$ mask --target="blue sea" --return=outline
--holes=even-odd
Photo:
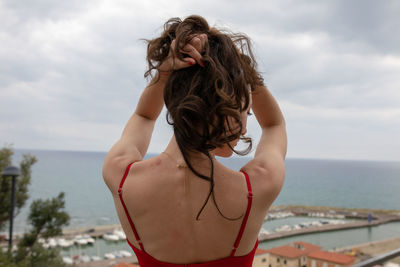
[[[351,161],[341,160],[286,159],[286,177],[282,191],[273,205],[306,205],[344,207],[349,208],[400,209],[400,162]],[[14,153],[13,164],[18,166],[23,154],[33,154],[39,161],[32,167],[32,176],[29,192],[30,196],[25,206],[17,216],[14,223],[14,232],[19,233],[28,230],[26,220],[30,204],[35,199],[44,199],[57,196],[60,191],[65,192],[66,208],[71,217],[71,222],[67,228],[86,227],[119,223],[111,195],[103,181],[102,174],[102,166],[106,153],[99,152],[54,151],[36,150],[18,150]],[[327,249],[332,249],[396,237],[400,237],[400,222],[393,222],[380,226],[303,235],[285,238],[260,243],[258,247],[266,249],[299,240],[312,243]],[[82,253],[103,257],[104,253],[123,249],[131,252],[131,250],[125,241],[113,243],[100,239],[93,246],[73,247],[62,251],[63,255],[68,256],[78,255]],[[312,219],[297,217],[265,222],[263,228],[270,230],[280,225],[297,223]],[[251,159],[241,156],[228,159],[219,159],[224,165],[237,170]]]
[[[339,160],[286,159],[286,177],[282,191],[273,205],[301,205],[330,206],[352,208],[394,209],[400,209],[400,162],[357,161]],[[26,220],[30,204],[34,199],[56,197],[60,191],[65,192],[66,208],[71,217],[69,228],[119,223],[111,195],[103,181],[102,174],[102,166],[106,153],[100,152],[52,151],[38,150],[18,150],[14,152],[13,164],[18,165],[23,155],[28,153],[37,157],[38,161],[33,165],[31,183],[29,187],[29,200],[15,220],[15,232],[27,231]],[[238,170],[251,158],[243,157],[235,157],[228,159],[220,159],[226,166]]]

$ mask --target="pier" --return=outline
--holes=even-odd
[[[336,225],[326,225],[315,227],[306,228],[276,233],[271,233],[259,239],[259,241],[265,241],[294,236],[307,234],[324,232],[342,230],[358,228],[376,226],[382,224],[396,221],[400,221],[400,217],[389,217],[387,218],[380,218],[375,220],[370,223],[367,221],[354,222]]]
[[[91,237],[96,238],[101,238],[104,234],[108,232],[112,232],[115,229],[121,229],[121,225],[119,224],[113,224],[111,225],[104,225],[89,227],[84,227],[67,229],[63,229],[63,236],[67,238],[70,238],[80,234],[89,234]]]
[[[265,241],[294,236],[316,233],[342,230],[376,226],[387,223],[400,221],[400,211],[384,210],[353,209],[326,207],[292,206],[278,206],[271,208],[270,212],[290,212],[297,216],[308,216],[315,213],[324,214],[324,216],[320,219],[329,218],[329,215],[334,216],[343,216],[344,219],[355,219],[360,221],[339,224],[331,224],[300,229],[294,230],[271,233],[260,238],[259,241]],[[367,221],[370,214],[372,220],[371,222]]]

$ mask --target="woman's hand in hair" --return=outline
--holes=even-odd
[[[181,60],[177,55],[176,50],[176,42],[177,41],[173,40],[170,46],[170,50],[168,55],[166,59],[161,64],[158,69],[161,72],[170,72],[195,65],[196,63],[203,67],[204,67],[204,63],[202,60],[202,56],[201,54],[204,50],[205,45],[208,40],[206,34],[196,34],[184,47],[180,49],[179,53],[183,54],[183,59]]]

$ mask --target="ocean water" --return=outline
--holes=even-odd
[[[308,234],[278,239],[259,243],[259,248],[266,249],[288,244],[297,241],[301,241],[311,243],[320,246],[325,250],[333,250],[346,247],[379,240],[390,239],[396,237],[400,237],[400,221],[372,227],[343,230],[331,232],[327,232]],[[79,247],[75,246],[62,250],[62,254],[66,256],[71,256],[84,254],[92,256],[95,255],[102,257],[106,253],[116,251],[125,250],[134,253],[125,240],[114,242],[97,239],[94,245],[85,246]],[[281,220],[276,220],[281,222],[281,224],[285,224],[288,222],[285,219]],[[302,221],[306,221],[303,218]]]
[[[286,159],[286,177],[282,191],[273,205],[307,205],[355,208],[400,209],[400,162],[349,161],[331,160]],[[65,192],[66,208],[71,217],[69,228],[119,223],[111,195],[103,181],[101,173],[102,166],[106,153],[100,152],[85,152],[30,150],[15,150],[13,162],[17,166],[23,154],[28,153],[37,156],[38,162],[32,167],[32,179],[29,188],[30,199],[15,220],[14,232],[22,232],[28,229],[26,225],[26,219],[30,204],[34,199],[55,197],[61,191]],[[220,159],[222,163],[233,169],[239,170],[249,159],[245,157],[227,159]]]

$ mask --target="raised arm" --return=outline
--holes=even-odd
[[[104,168],[108,168],[108,164],[120,163],[122,165],[126,165],[132,162],[142,160],[147,151],[155,123],[163,107],[163,89],[168,78],[167,76],[157,74],[157,77],[154,78],[144,90],[139,100],[135,111],[128,121],[119,140],[116,142],[107,155]]]
[[[277,102],[265,86],[257,86],[257,87],[252,94],[252,109],[262,130],[262,134],[256,149],[254,159],[242,168],[257,177],[262,185],[268,199],[267,201],[273,201],[280,192],[284,179],[285,174],[284,161],[286,155],[287,145],[287,141],[285,121]]]
[[[159,67],[157,75],[148,85],[144,90],[139,100],[135,111],[127,123],[123,131],[120,139],[116,142],[107,155],[103,165],[103,177],[106,183],[112,192],[116,192],[119,182],[126,167],[130,163],[142,160],[146,153],[151,139],[155,123],[161,111],[164,104],[163,99],[163,93],[165,85],[168,80],[169,75],[172,71],[192,66],[197,63],[202,64],[200,53],[207,39],[206,35],[198,35],[189,43],[183,48],[181,52],[189,56],[180,61],[173,50],[175,39],[171,45],[171,50],[168,56]]]

